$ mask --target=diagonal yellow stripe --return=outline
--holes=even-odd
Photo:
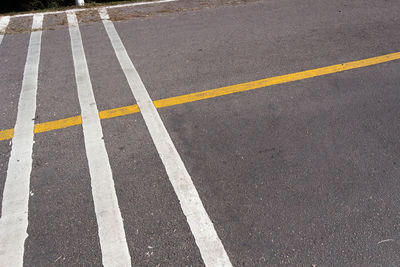
[[[286,83],[340,72],[374,65],[400,59],[400,52],[394,53],[367,59],[329,66],[300,72],[279,76],[259,80],[220,88],[209,90],[158,100],[153,102],[156,108],[160,108],[182,104],[225,95],[257,89],[274,85]],[[34,132],[39,133],[70,127],[75,125],[79,125],[82,123],[81,116],[75,116],[69,118],[37,124],[36,123]],[[113,118],[140,112],[140,111],[137,105],[132,105],[98,112],[100,119],[104,119]],[[13,129],[0,131],[0,141],[11,139],[13,136]]]
[[[6,130],[0,131],[0,141],[5,140],[11,139],[13,136],[14,131],[13,129],[10,129]]]
[[[50,131],[69,127],[77,125],[80,125],[82,122],[80,114],[79,116],[76,116],[64,119],[57,120],[38,124],[36,124],[34,129],[34,133],[38,133]]]
[[[99,112],[99,115],[100,119],[105,119],[122,116],[140,112],[140,111],[137,105],[133,105],[129,106],[123,107],[102,111]]]
[[[400,59],[400,52],[391,54],[347,63],[315,69],[289,74],[240,84],[194,93],[160,100],[154,101],[155,106],[158,108],[176,105],[215,97],[234,93],[257,89],[274,85],[286,83],[295,81],[344,71],[364,67],[378,64],[399,59]]]

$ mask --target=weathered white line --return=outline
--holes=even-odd
[[[73,12],[88,11],[97,10],[104,7],[93,7],[95,8],[78,8],[61,11],[53,11],[37,13],[29,13],[14,15],[11,17],[22,17],[31,16],[35,14],[40,14],[47,15],[58,14],[67,12]],[[112,5],[104,8],[112,9],[110,8],[119,8],[136,6],[143,5],[157,4],[161,3],[174,2],[179,0],[159,0],[157,1],[139,2],[116,5]]]
[[[10,20],[10,17],[8,16],[4,16],[0,18],[0,45],[1,45],[3,38],[3,37],[5,34],[5,32]]]
[[[149,95],[124,46],[113,24],[110,20],[106,8],[101,8],[99,13],[121,66],[124,72],[132,92],[140,109],[142,115],[155,145],[165,167],[167,173],[178,198],[180,203],[203,259],[207,266],[232,266],[229,258],[203,205],[196,189],[185,167],[183,162],[172,141]]]
[[[108,157],[103,138],[103,134],[90,78],[77,18],[74,12],[67,12],[72,50],[78,94],[80,104],[85,145],[91,179],[91,184],[99,235],[102,254],[102,261],[104,266],[131,266],[131,260],[126,240],[123,222],[116,195],[112,173]]]
[[[396,240],[392,239],[385,239],[387,240],[382,240],[377,243],[378,244],[384,243],[387,242],[393,242]]]
[[[38,81],[38,72],[39,68],[42,32],[37,29],[41,29],[43,20],[43,15],[34,15],[32,29],[37,31],[32,32],[30,38],[22,84],[21,94],[19,99],[17,116],[12,143],[11,152],[3,194],[2,207],[2,216],[0,219],[0,264],[3,266],[23,266],[24,242],[27,237],[28,217],[28,208],[30,184],[30,178],[32,166],[32,155],[34,132],[34,120],[36,112],[36,100]]]

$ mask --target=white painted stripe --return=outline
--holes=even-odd
[[[7,175],[4,188],[2,204],[2,216],[0,219],[0,262],[2,266],[23,266],[24,242],[27,237],[28,215],[28,208],[30,184],[30,178],[32,166],[32,155],[34,132],[34,121],[36,110],[36,100],[38,81],[38,72],[39,68],[42,31],[35,31],[31,33],[24,73],[21,92],[18,105],[18,110],[12,143],[11,153],[8,165]],[[43,17],[42,15],[34,15],[32,29],[41,28]]]
[[[113,24],[109,19],[106,8],[101,8],[99,12],[117,57],[124,72],[133,94],[136,100],[151,136],[164,165],[167,173],[178,198],[180,203],[203,259],[207,266],[232,266],[229,258],[203,205],[196,189],[185,167],[183,162],[172,141],[149,95],[124,46]]]
[[[3,38],[3,37],[5,34],[5,32],[10,20],[10,17],[8,16],[4,16],[0,18],[0,45],[1,45]]]
[[[58,14],[68,12],[73,12],[88,11],[97,10],[105,7],[95,7],[93,8],[78,8],[60,11],[53,11],[38,13],[29,13],[14,15],[11,17],[22,17],[31,16],[35,14],[39,14],[48,15]],[[131,3],[116,5],[106,6],[105,8],[111,9],[112,8],[120,8],[136,6],[143,5],[159,4],[161,3],[174,2],[179,0],[159,0],[157,1],[139,2]]]
[[[102,129],[94,96],[80,31],[76,15],[72,12],[67,13],[72,50],[78,94],[81,110],[82,122],[86,152],[90,173],[93,198],[98,227],[102,255],[103,266],[131,266],[131,260],[126,240],[122,217],[120,211],[114,185],[110,164],[104,142]]]
[[[32,30],[36,31],[37,30],[41,30],[42,28],[43,23],[43,19],[44,15],[42,14],[35,14],[33,17]]]

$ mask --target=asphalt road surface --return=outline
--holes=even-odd
[[[270,266],[400,266],[400,3],[396,0],[341,0],[191,1],[180,0],[163,3],[51,13],[0,17],[0,266]]]

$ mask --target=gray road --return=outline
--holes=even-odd
[[[400,60],[392,60],[384,63],[256,89],[156,109],[187,170],[219,239],[233,266],[400,266]],[[396,0],[304,1],[277,0],[259,1],[182,1],[108,10],[114,25],[152,100],[158,100],[338,64],[400,52],[400,5]],[[159,148],[155,146],[150,123],[137,113],[101,120],[104,144],[107,152],[132,266],[203,266],[208,253],[199,249],[197,237],[182,208],[186,200],[179,199],[173,184],[174,174],[166,171]],[[91,169],[88,164],[87,149],[81,124],[70,127],[61,121],[59,129],[34,134],[32,167],[29,178],[28,234],[20,257],[25,266],[99,266],[105,257],[100,242],[98,222],[99,214],[95,209]],[[65,13],[44,15],[34,123],[39,124],[81,115],[69,28]],[[97,108],[103,111],[137,104],[97,10],[78,13],[79,27]],[[0,131],[15,128],[32,24],[32,16],[11,18],[0,48]],[[0,200],[3,196],[14,139],[4,138],[0,143]],[[6,227],[3,214],[0,241],[15,234]],[[4,244],[0,244],[0,258],[5,259],[9,256]],[[0,266],[12,266],[2,260]]]

